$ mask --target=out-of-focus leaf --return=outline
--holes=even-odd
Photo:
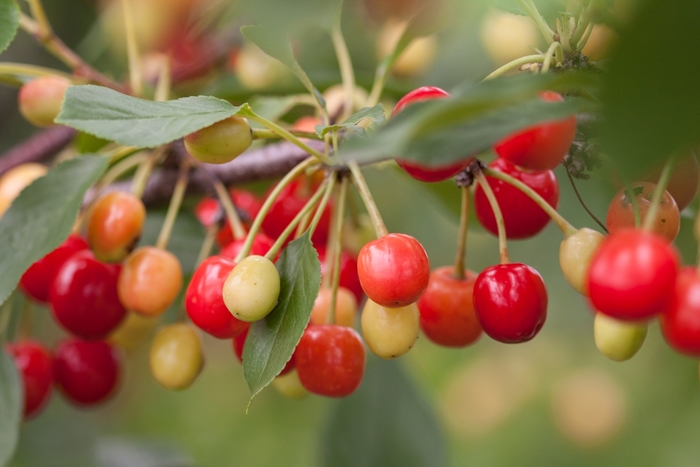
[[[301,105],[315,106],[313,98],[307,94],[294,94],[286,96],[260,96],[253,98],[250,102],[250,106],[256,114],[272,121],[277,121],[295,107]]]
[[[492,0],[492,4],[497,8],[517,15],[522,15],[522,16],[526,15],[525,11],[523,10],[515,0]]]
[[[243,0],[243,8],[249,12],[251,17],[255,17],[258,22],[271,27],[283,34],[288,35],[313,26],[326,29],[330,29],[333,21],[336,17],[340,0],[296,0],[292,2],[275,0]]]
[[[196,464],[190,456],[182,452],[177,446],[160,442],[148,442],[141,440],[133,440],[118,438],[100,438],[96,444],[95,449],[96,466],[101,467],[194,467]]]
[[[19,437],[20,425],[22,418],[24,401],[22,387],[20,377],[13,359],[0,347],[0,466],[4,466],[12,457],[16,448]]]
[[[316,127],[316,132],[319,137],[323,138],[329,131],[337,131],[343,129],[361,133],[364,133],[365,129],[357,124],[364,119],[369,119],[371,122],[367,129],[370,130],[385,122],[386,117],[382,103],[377,105],[373,107],[367,107],[359,110],[342,123],[328,126],[318,125]]]
[[[19,24],[19,10],[18,6],[14,0],[0,0],[0,52],[2,52],[10,45],[16,34]]]

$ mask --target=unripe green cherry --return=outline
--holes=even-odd
[[[156,381],[165,388],[178,390],[188,388],[196,379],[202,370],[204,361],[201,342],[197,333],[191,326],[182,323],[167,326],[159,331],[154,338],[151,346],[149,359],[151,372]]]
[[[245,258],[234,267],[224,283],[223,290],[223,299],[227,308],[237,319],[248,322],[252,322],[262,319],[276,306],[280,291],[280,279],[278,271],[270,260],[262,256],[253,255]]]
[[[18,95],[18,103],[19,111],[26,120],[35,125],[41,127],[46,127],[54,125],[54,121],[60,112],[66,90],[72,83],[66,78],[55,76],[46,76],[37,78],[27,83],[22,86]]]
[[[568,237],[561,242],[559,256],[560,266],[564,276],[567,281],[575,290],[584,295],[588,295],[586,284],[586,279],[588,271],[592,258],[598,247],[603,241],[605,237],[598,232],[588,228],[583,228],[578,230],[575,234]]]
[[[602,313],[597,313],[594,322],[594,337],[596,346],[601,353],[612,360],[620,362],[625,361],[633,357],[641,347],[645,340],[648,328],[648,324],[644,322],[639,323],[620,321],[610,317]]]
[[[309,392],[305,389],[300,380],[297,372],[294,368],[292,371],[278,376],[274,378],[271,384],[279,393],[288,398],[293,399],[302,399],[309,395]]]
[[[250,126],[245,118],[233,116],[183,137],[185,146],[190,155],[201,162],[213,164],[221,164],[229,162],[249,148],[252,143],[252,135]]]
[[[409,351],[415,343],[419,334],[419,312],[416,303],[400,308],[385,308],[368,299],[363,310],[361,321],[362,330],[365,341],[374,354],[384,359],[393,359],[401,356]]]

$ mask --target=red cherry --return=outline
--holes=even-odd
[[[68,339],[61,342],[55,352],[55,379],[58,386],[67,399],[77,405],[94,405],[104,402],[114,393],[120,378],[120,361],[117,349],[105,341],[83,341],[75,339]]]
[[[468,165],[472,158],[440,166],[425,166],[409,160],[396,159],[397,164],[409,174],[414,179],[425,182],[436,182],[446,180],[454,176],[462,170]],[[449,93],[437,87],[421,87],[410,92],[400,99],[393,110],[392,115],[396,115],[408,105],[414,103],[429,100],[450,97]]]
[[[345,326],[335,325],[311,325],[305,331],[297,347],[296,354],[297,373],[302,384],[310,393],[331,397],[345,397],[354,392],[362,382],[365,365],[365,351],[362,339],[354,329]]]
[[[196,326],[215,337],[222,339],[231,338],[240,334],[247,329],[248,324],[235,318],[229,311],[224,303],[222,294],[223,284],[234,266],[233,262],[226,258],[219,256],[212,256],[203,261],[197,268],[193,275],[186,292],[185,299],[185,307],[189,317]]]
[[[473,299],[474,283],[478,274],[471,271],[466,271],[464,279],[458,279],[453,276],[454,268],[448,266],[436,269],[431,273],[428,287],[417,303],[420,314],[420,324],[423,331],[430,340],[440,345],[452,347],[463,347],[474,343],[481,336],[482,330],[474,310]]]
[[[531,267],[521,263],[499,264],[487,268],[477,277],[474,287],[474,307],[480,323],[485,333],[495,340],[505,343],[519,343],[531,340],[540,330],[546,320],[548,297],[545,285],[539,273]]]
[[[250,255],[255,255],[264,256],[274,244],[274,240],[262,233],[258,233],[255,237],[252,244]],[[220,255],[226,258],[235,259],[243,247],[245,239],[234,240],[221,250]]]
[[[249,225],[257,215],[262,206],[262,202],[252,193],[248,191],[239,189],[231,189],[230,193],[232,200],[238,211],[244,225]],[[202,225],[206,228],[218,222],[224,222],[225,214],[218,200],[211,198],[204,198],[199,202],[195,208],[195,214]],[[217,241],[222,248],[234,241],[231,227],[227,221],[217,234]]]
[[[670,346],[679,352],[695,357],[700,357],[700,274],[695,267],[684,267],[678,274],[670,307],[660,315],[661,329],[664,337]]]
[[[358,256],[358,275],[363,289],[369,298],[376,303],[387,308],[404,307],[417,301],[426,289],[428,285],[430,273],[429,259],[422,245],[413,237],[403,234],[392,233],[367,243],[361,250]]]
[[[36,414],[44,407],[52,392],[53,372],[53,358],[50,352],[39,342],[29,340],[13,344],[7,344],[6,349],[9,355],[13,357],[16,366],[22,376],[24,391],[24,418],[26,419]]]
[[[250,328],[247,326],[242,333],[233,338],[232,343],[233,348],[236,356],[241,364],[243,361],[243,352],[248,333]],[[278,376],[280,376],[288,373],[295,368],[296,362],[296,351],[295,351]]]
[[[549,216],[533,201],[519,190],[503,181],[490,177],[486,177],[494,193],[503,215],[507,237],[511,239],[522,239],[531,237],[540,232],[550,221]],[[490,168],[510,175],[526,184],[539,194],[553,207],[557,208],[559,197],[559,186],[554,173],[550,170],[542,172],[526,172],[522,171],[503,159],[497,159],[489,164]],[[475,196],[475,209],[476,215],[482,226],[494,235],[497,235],[497,226],[493,212],[486,196],[481,186],[477,186]]]
[[[612,234],[601,244],[592,260],[588,275],[588,286],[589,296],[593,309],[620,320],[637,321],[649,319],[666,310],[673,295],[679,264],[679,257],[674,247],[667,244],[663,238],[655,234],[633,229],[625,229]]]
[[[262,207],[263,203],[254,193],[246,190],[233,188],[229,190],[234,204],[243,215],[241,220],[246,224],[250,224],[255,219]]]
[[[126,311],[119,300],[117,290],[117,284],[121,265],[104,263],[96,259],[91,251],[85,250],[73,254],[58,271],[52,285],[49,296],[52,312],[57,321],[70,333],[87,340],[96,340],[104,338],[119,325],[126,315]]]
[[[79,251],[88,249],[88,244],[83,238],[77,235],[70,235],[60,246],[36,262],[25,272],[20,280],[20,285],[23,291],[32,298],[40,302],[48,302],[51,285],[58,271],[65,261],[75,253]]]
[[[340,272],[339,285],[348,289],[355,295],[358,303],[361,303],[364,296],[364,292],[360,283],[356,258],[348,251],[342,249],[340,261]],[[321,266],[321,273],[324,278],[328,273],[326,257],[327,251],[326,247],[318,247],[317,249]]]
[[[561,163],[568,152],[576,132],[576,119],[574,115],[565,119],[543,123],[525,129],[508,136],[494,145],[494,149],[500,157],[522,168],[541,171],[554,169]],[[539,94],[542,100],[550,102],[561,102],[565,99],[556,92],[546,91]]]

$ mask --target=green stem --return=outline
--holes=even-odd
[[[541,72],[544,73],[548,72],[553,58],[557,50],[562,50],[562,45],[558,42],[553,42],[545,53],[545,60],[544,60]]]
[[[112,152],[110,156],[110,164],[115,164],[119,161],[139,151],[139,149],[135,147],[126,146],[124,147],[120,147]]]
[[[264,129],[252,129],[252,139],[278,139],[282,138],[278,133],[272,130]],[[293,130],[289,130],[289,133],[297,137],[316,140],[322,140],[315,132],[310,132]]]
[[[501,209],[495,196],[482,170],[476,170],[474,173],[476,180],[481,187],[485,194],[493,211],[497,226],[499,247],[500,264],[507,264],[510,262],[508,254],[506,236],[505,225]]]
[[[571,174],[567,168],[566,173],[571,185],[574,192],[579,202],[582,206],[586,212],[602,229],[606,234],[609,233],[606,227],[594,214],[588,207],[582,198],[577,188],[573,178]]]
[[[163,102],[169,99],[172,83],[171,65],[169,56],[161,55],[161,62],[158,79],[154,95],[154,100],[158,102]]]
[[[676,158],[675,155],[668,159],[662,171],[652,196],[651,205],[646,215],[642,226],[642,230],[649,232],[653,231],[653,227],[657,217],[663,196],[671,176],[673,167],[675,163]]]
[[[358,192],[364,203],[374,227],[377,238],[381,238],[389,233],[382,219],[378,209],[359,167],[355,161],[350,161],[348,164],[350,170],[352,174],[353,182]]]
[[[234,205],[228,191],[222,182],[217,177],[213,181],[213,185],[220,203],[226,215],[228,222],[231,226],[234,240],[240,240],[246,237],[246,231]]]
[[[337,172],[333,171],[330,175],[330,180],[326,187],[326,190],[312,219],[308,229],[310,233],[310,237],[314,232],[318,225],[331,196],[337,180]]]
[[[353,110],[353,100],[355,88],[355,79],[353,67],[351,59],[341,28],[341,16],[339,12],[330,33],[339,64],[344,92],[344,107],[338,119],[341,122],[351,115]]]
[[[308,167],[316,162],[315,157],[309,157],[296,166],[282,178],[272,191],[265,201],[249,230],[244,245],[234,261],[237,264],[249,254],[255,237],[260,229],[263,221],[270,209],[272,205],[276,200],[284,188],[295,178],[302,173]]]
[[[174,189],[162,228],[156,242],[155,246],[160,249],[166,249],[171,235],[178,212],[183,201],[189,178],[189,170],[190,166],[189,159],[184,159],[180,167],[179,176]]]
[[[77,80],[73,75],[49,68],[27,64],[8,62],[0,62],[0,75],[24,76],[37,77],[58,76],[69,80],[77,84],[81,80]]]
[[[151,153],[150,157],[141,163],[132,181],[131,191],[134,196],[141,198],[145,190],[150,175],[154,169],[165,150],[163,147]]]
[[[468,227],[470,204],[470,194],[469,187],[466,186],[462,187],[460,223],[458,234],[458,242],[453,275],[457,280],[464,280],[466,276],[465,273],[466,251]]]
[[[541,63],[545,60],[545,56],[541,54],[531,55],[521,57],[510,62],[500,67],[484,78],[481,82],[495,78],[502,75],[507,72],[513,69],[521,67],[523,65],[533,63]]]
[[[376,70],[373,84],[365,106],[372,107],[376,105],[380,99],[390,72],[395,62],[411,41],[403,40],[410,21],[406,21],[399,26],[402,28],[398,39],[391,53],[380,62]]]
[[[140,58],[134,21],[134,15],[131,0],[121,0],[122,7],[124,18],[124,22],[127,50],[130,83],[132,92],[136,96],[141,96],[143,92],[143,84],[140,66]]]
[[[524,183],[508,174],[486,167],[482,169],[483,173],[487,176],[501,180],[513,186],[522,192],[536,203],[541,209],[545,211],[554,222],[560,229],[566,238],[576,233],[578,231],[535,191]]]
[[[544,20],[532,0],[515,0],[518,4],[526,13],[530,17],[549,45],[554,41],[554,32]]]
[[[584,48],[590,37],[592,33],[593,29],[593,25],[591,25],[585,32],[584,36],[577,42],[576,48],[579,52],[580,51]]]
[[[195,265],[195,267],[199,266],[207,257],[209,257],[214,246],[218,230],[216,224],[215,224],[208,227],[206,231],[206,235],[204,240],[201,246]]]
[[[41,0],[27,0],[29,5],[31,14],[33,18],[37,23],[40,29],[41,33],[43,37],[48,37],[53,34],[53,30],[46,14]]]
[[[333,227],[333,261],[331,287],[331,297],[326,318],[326,324],[335,324],[336,318],[337,297],[340,277],[340,267],[342,250],[341,245],[342,231],[344,216],[344,210],[347,193],[348,183],[348,177],[343,177],[340,186],[338,197],[336,201],[335,217]]]

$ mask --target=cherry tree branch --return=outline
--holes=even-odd
[[[76,130],[68,127],[60,126],[56,126],[39,132],[0,155],[0,176],[9,170],[17,166],[25,163],[42,161],[56,154],[68,145],[76,134]]]

